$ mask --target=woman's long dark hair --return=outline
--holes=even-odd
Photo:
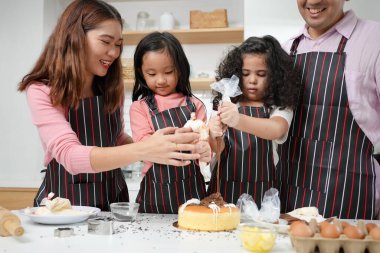
[[[132,101],[136,101],[140,98],[149,97],[153,95],[146,82],[143,76],[142,70],[143,58],[147,52],[161,52],[166,51],[171,58],[175,67],[175,72],[178,77],[178,82],[176,87],[176,91],[187,96],[192,96],[189,78],[190,74],[190,66],[186,56],[180,43],[173,35],[167,32],[153,32],[144,37],[137,45],[134,56],[134,61],[135,83],[133,88]]]
[[[32,71],[23,78],[18,87],[18,91],[23,91],[29,86],[30,82],[37,81],[41,82],[51,87],[50,96],[53,106],[59,105],[77,107],[81,98],[84,81],[85,65],[86,54],[84,49],[86,42],[86,33],[91,30],[96,28],[102,22],[108,20],[115,20],[119,22],[122,28],[122,20],[120,15],[114,7],[102,1],[94,0],[75,0],[67,7],[61,16],[43,51],[32,70]],[[94,93],[104,95],[105,111],[113,112],[119,107],[124,97],[124,87],[122,77],[122,70],[120,56],[112,64],[104,77],[95,76],[93,86]],[[122,51],[122,44],[120,47],[120,55]]]
[[[293,69],[293,63],[291,58],[282,48],[279,42],[273,37],[268,35],[261,38],[257,37],[251,37],[247,39],[239,46],[232,48],[227,54],[218,67],[216,74],[216,80],[220,80],[224,78],[229,78],[233,75],[236,75],[240,80],[239,85],[242,90],[243,76],[242,72],[243,62],[243,56],[248,54],[255,55],[265,55],[268,72],[268,89],[263,99],[264,105],[269,107],[274,106],[282,108],[286,107],[295,108],[298,102],[299,91],[301,82],[300,81],[300,77],[297,71]],[[216,104],[222,98],[220,93],[214,97],[213,103]],[[241,95],[231,100],[235,103],[241,100],[243,95]]]

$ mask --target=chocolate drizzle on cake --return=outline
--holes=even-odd
[[[220,193],[218,192],[210,195],[201,200],[200,205],[208,207],[211,203],[218,205],[216,206],[222,207],[226,204],[228,203],[224,201]]]

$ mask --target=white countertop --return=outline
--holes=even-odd
[[[79,250],[93,253],[96,252],[121,252],[125,253],[134,252],[163,252],[168,253],[172,252],[191,253],[204,252],[211,253],[215,252],[219,253],[224,252],[246,252],[241,245],[238,235],[238,231],[224,232],[199,232],[182,230],[172,226],[177,219],[177,215],[145,214],[139,214],[135,222],[114,222],[114,229],[117,232],[112,235],[95,235],[87,233],[87,222],[68,225],[43,225],[32,222],[29,218],[17,212],[16,213],[21,219],[25,232],[23,236],[19,237],[0,237],[0,252],[31,252],[46,253],[79,252]],[[292,252],[296,252],[292,249],[289,236],[279,234],[275,246],[271,252],[279,252],[283,253]],[[54,236],[54,230],[59,227],[70,227],[74,228],[74,235],[69,237],[60,238]],[[109,215],[104,212],[100,215]]]

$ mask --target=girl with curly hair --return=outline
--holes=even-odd
[[[240,80],[239,84],[242,94],[230,100],[233,102],[224,102],[219,105],[217,115],[211,118],[209,123],[210,129],[210,143],[213,151],[220,155],[220,167],[218,171],[214,169],[208,193],[220,191],[225,201],[229,203],[235,203],[244,192],[252,195],[259,208],[265,191],[272,187],[276,187],[276,172],[275,167],[278,162],[277,145],[286,141],[293,114],[293,109],[297,104],[300,82],[298,74],[294,72],[291,59],[274,37],[270,36],[261,37],[250,37],[239,46],[232,49],[221,62],[217,70],[217,80],[229,78],[233,75],[237,76]],[[218,93],[214,99],[214,104],[220,100],[222,94]],[[223,136],[223,140],[218,146],[217,138]],[[216,189],[219,182],[220,189]]]

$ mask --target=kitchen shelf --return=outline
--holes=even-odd
[[[241,43],[244,39],[244,31],[243,27],[230,27],[228,28],[218,28],[196,29],[189,29],[167,30],[167,31],[174,35],[181,43],[186,44],[201,44],[224,43]],[[124,31],[123,34],[124,45],[135,45],[145,36],[154,30],[149,31]]]
[[[210,89],[210,84],[212,84],[215,80],[212,78],[195,78],[190,80],[190,83],[192,90],[206,90]],[[124,83],[126,91],[127,90],[131,90],[133,89],[134,81],[133,79],[124,79]]]

